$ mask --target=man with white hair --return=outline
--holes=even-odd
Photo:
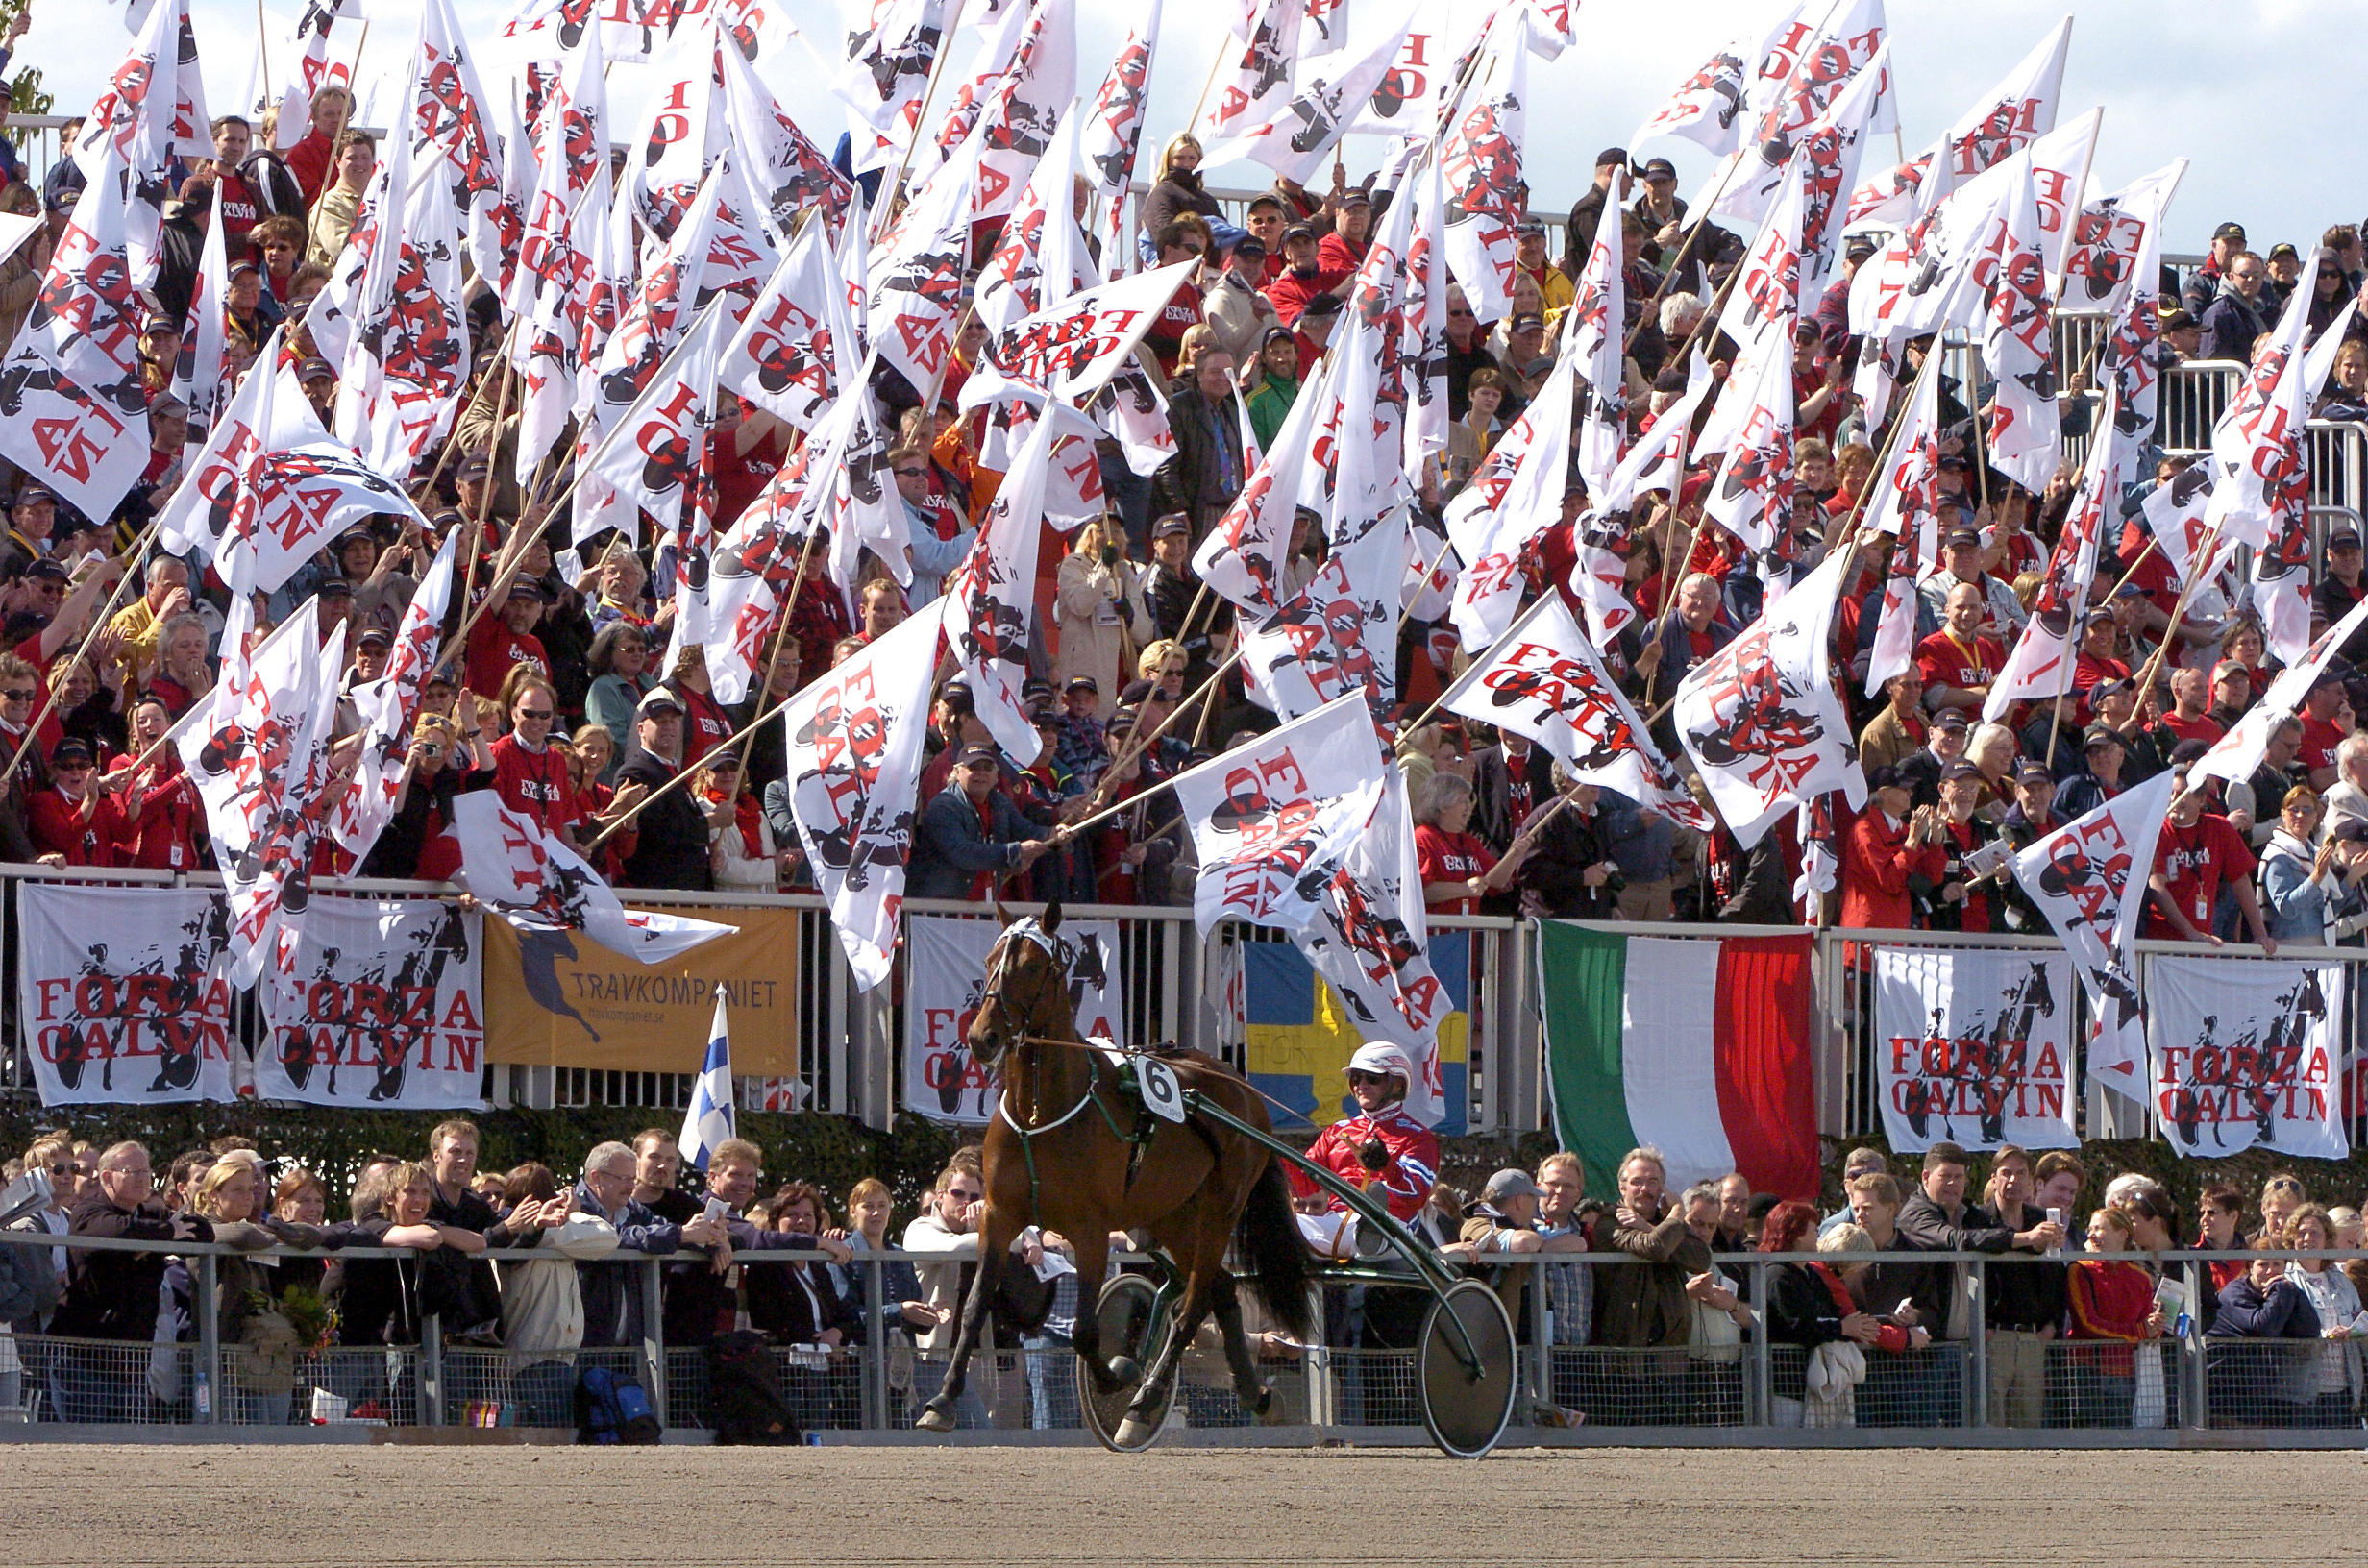
[[[1428,1203],[1442,1158],[1437,1136],[1406,1109],[1419,1090],[1423,1105],[1429,1098],[1410,1054],[1400,1045],[1376,1041],[1358,1047],[1346,1069],[1347,1088],[1357,1110],[1323,1129],[1307,1152],[1307,1158],[1386,1204],[1393,1215],[1404,1222],[1413,1220]],[[1332,1196],[1323,1214],[1302,1216],[1302,1227],[1312,1245],[1338,1254],[1344,1241],[1346,1203]],[[1294,1165],[1285,1168],[1295,1195],[1305,1198],[1322,1189]]]
[[[2319,841],[2323,843],[2349,821],[2368,821],[2368,733],[2355,732],[2340,743],[2335,753],[2337,780],[2325,794],[2325,809],[2320,822]]]

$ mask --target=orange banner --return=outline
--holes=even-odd
[[[617,955],[578,932],[522,933],[504,919],[486,919],[482,974],[487,1019],[487,1057],[491,1062],[617,1070],[696,1072],[703,1062],[717,989],[727,994],[733,1072],[745,1076],[796,1076],[799,1006],[798,913],[792,910],[746,908],[696,910],[673,905],[660,912],[695,915],[740,928],[656,966]]]

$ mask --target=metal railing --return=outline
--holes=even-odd
[[[2362,1252],[2208,1252],[2037,1255],[1892,1251],[1716,1255],[1714,1264],[1753,1313],[1739,1339],[1678,1334],[1647,1346],[1583,1342],[1555,1312],[1577,1273],[1598,1312],[1615,1270],[1655,1266],[1616,1252],[1492,1255],[1468,1271],[1495,1281],[1516,1318],[1521,1385],[1508,1442],[1534,1444],[1890,1444],[2159,1446],[2356,1445],[2367,1421],[2356,1348],[2330,1338],[2244,1339],[2208,1323],[2214,1262],[2321,1260],[2333,1268]],[[215,1306],[221,1259],[323,1257],[280,1249],[239,1255],[212,1243],[141,1243],[10,1231],[0,1244],[169,1254],[188,1269],[190,1324],[182,1337],[129,1341],[0,1334],[0,1440],[116,1428],[197,1427],[233,1440],[271,1428],[315,1428],[324,1439],[358,1427],[574,1429],[577,1380],[594,1365],[639,1384],[665,1430],[699,1434],[709,1422],[705,1347],[666,1343],[661,1295],[668,1257],[634,1259],[646,1335],[634,1345],[514,1351],[455,1342],[428,1315],[414,1343],[310,1346],[269,1354],[224,1342]],[[1268,1342],[1259,1358],[1283,1419],[1263,1431],[1238,1404],[1220,1354],[1197,1343],[1185,1354],[1172,1426],[1230,1433],[1219,1441],[1300,1445],[1328,1434],[1382,1445],[1420,1443],[1407,1316],[1385,1301],[1425,1302],[1411,1274],[1406,1293],[1376,1285],[1324,1286],[1323,1330],[1306,1346]],[[783,1399],[810,1441],[901,1441],[943,1371],[874,1305],[855,1344],[774,1346]],[[1984,1327],[1950,1339],[1943,1320],[1923,1347],[1864,1349],[1862,1372],[1818,1356],[1814,1325],[1771,1319],[1780,1268],[1867,1263],[1947,1268],[1945,1314]],[[1988,1328],[1993,1269],[2076,1266],[2111,1261],[2147,1269],[2168,1326],[2123,1340]],[[1072,1355],[1059,1332],[980,1355],[957,1414],[962,1429],[1065,1434],[1082,1442]],[[862,1253],[838,1271],[868,1304],[886,1304],[890,1263],[946,1264],[945,1254]],[[740,1253],[743,1267],[827,1262],[820,1253]],[[347,1248],[342,1259],[407,1257],[401,1249]],[[534,1257],[496,1248],[485,1259]]]

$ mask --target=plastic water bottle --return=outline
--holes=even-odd
[[[201,1365],[195,1369],[194,1395],[194,1405],[197,1417],[201,1422],[210,1419],[211,1414],[210,1377],[208,1369]]]

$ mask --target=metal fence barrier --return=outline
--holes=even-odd
[[[1617,1253],[1492,1256],[1480,1272],[1516,1303],[1525,1396],[1517,1401],[1514,1441],[1532,1443],[1763,1443],[2313,1446],[2357,1443],[2367,1422],[2356,1345],[2330,1339],[2249,1339],[2206,1333],[2205,1302],[2213,1262],[2323,1260],[2331,1268],[2362,1252],[2111,1254],[2184,1288],[2188,1307],[2166,1335],[2133,1340],[1986,1332],[1902,1351],[1865,1350],[1862,1377],[1840,1386],[1831,1358],[1793,1328],[1769,1330],[1779,1269],[1876,1261],[1949,1266],[1967,1313],[1978,1318],[1997,1254],[1721,1254],[1716,1262],[1756,1314],[1739,1342],[1679,1341],[1638,1347],[1577,1343],[1552,1307],[1577,1278],[1597,1302],[1611,1286],[1603,1271],[1647,1266]],[[279,1428],[494,1428],[560,1433],[574,1427],[577,1379],[595,1365],[641,1383],[667,1430],[698,1434],[708,1423],[705,1348],[664,1344],[657,1298],[665,1258],[638,1261],[651,1336],[638,1346],[513,1351],[448,1341],[430,1316],[416,1344],[308,1347],[283,1355],[222,1342],[213,1308],[218,1244],[171,1246],[189,1270],[191,1323],[180,1339],[128,1342],[18,1334],[0,1339],[0,1436],[76,1435],[91,1426],[208,1428],[227,1439]],[[1171,1426],[1235,1434],[1219,1440],[1300,1445],[1327,1434],[1381,1443],[1419,1441],[1414,1354],[1394,1289],[1370,1285],[1326,1287],[1325,1332],[1313,1346],[1269,1346],[1259,1358],[1284,1422],[1260,1433],[1237,1401],[1212,1329],[1186,1351]],[[834,1441],[910,1440],[911,1422],[943,1375],[942,1360],[896,1332],[849,1346],[776,1345],[782,1391],[801,1428]],[[980,1353],[957,1416],[961,1430],[1072,1433],[1084,1440],[1058,1303],[1048,1335]],[[945,1262],[942,1254],[863,1253],[845,1268],[867,1301],[883,1302],[889,1262]],[[166,1246],[7,1231],[0,1245],[159,1252]],[[819,1254],[741,1254],[744,1266],[826,1262]],[[398,1251],[353,1248],[341,1256],[388,1258]],[[2063,1265],[2100,1261],[2075,1251]]]

